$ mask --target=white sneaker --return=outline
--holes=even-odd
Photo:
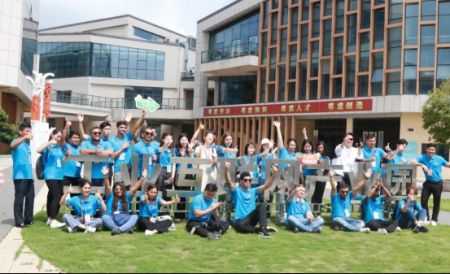
[[[176,231],[176,227],[174,223],[172,223],[172,224],[168,229],[168,231]]]
[[[56,229],[61,228],[67,225],[64,223],[62,223],[56,220],[52,220],[50,224],[50,228],[52,229]]]
[[[49,226],[51,223],[51,219],[47,219],[46,225]]]
[[[197,226],[196,226],[192,228],[190,232],[190,235],[193,235],[195,232],[197,228]]]
[[[370,233],[370,229],[365,227],[364,227],[360,229],[359,232],[364,233]]]
[[[68,234],[73,233],[73,231],[68,225],[67,228],[67,232],[70,233]]]
[[[96,228],[94,227],[87,227],[85,231],[85,233],[90,234],[92,234],[96,232]]]
[[[397,232],[401,232],[402,230],[398,225],[395,230]]]
[[[437,222],[436,221],[432,221],[430,222],[431,226],[435,226],[433,227],[437,226]]]
[[[382,235],[387,235],[388,233],[386,229],[382,228],[383,229],[378,229],[378,233]]]
[[[274,233],[278,232],[278,229],[274,227],[268,226],[266,228],[267,232],[271,232]]]
[[[158,233],[156,230],[151,230],[153,231],[147,230],[146,230],[144,234],[146,235],[144,236],[152,236]]]

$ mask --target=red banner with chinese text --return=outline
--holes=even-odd
[[[325,101],[303,102],[293,102],[269,104],[245,105],[235,106],[209,107],[204,109],[204,117],[240,116],[274,115],[300,114],[313,113],[332,113],[349,112],[372,111],[373,107],[373,103],[372,99],[363,99],[359,100],[341,100]]]

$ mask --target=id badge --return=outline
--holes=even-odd
[[[112,214],[115,215],[121,214],[120,213],[120,211],[116,211]]]
[[[379,213],[378,212],[374,212],[373,215],[374,219],[376,220],[380,219]]]
[[[77,167],[81,167],[81,163],[79,162],[75,162],[76,166]]]
[[[91,216],[89,215],[84,215],[84,220],[85,224],[89,224],[91,220]]]
[[[371,161],[371,165],[374,169],[375,168],[377,163],[376,162],[376,161],[372,162]]]
[[[59,158],[56,162],[56,164],[57,168],[61,168],[62,166],[61,160]]]
[[[126,154],[125,153],[121,153],[119,157],[120,162],[121,161],[124,161],[126,157]]]
[[[350,217],[350,213],[348,209],[346,209],[345,208],[344,213],[346,217]]]
[[[172,165],[168,165],[170,166],[167,166],[166,171],[167,169],[167,173],[171,173],[172,169]]]

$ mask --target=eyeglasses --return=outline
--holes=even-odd
[[[101,135],[101,132],[92,132],[93,135]]]
[[[251,182],[253,180],[251,179],[243,179],[244,182]]]
[[[153,135],[153,132],[145,132],[145,135]]]

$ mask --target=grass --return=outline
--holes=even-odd
[[[26,244],[43,259],[48,261],[64,272],[246,272],[438,272],[450,269],[450,261],[447,256],[450,252],[450,242],[448,238],[450,227],[442,226],[432,227],[428,234],[413,234],[410,230],[388,235],[335,232],[325,226],[323,234],[292,233],[283,228],[270,239],[261,239],[254,235],[237,234],[231,229],[220,241],[210,242],[197,236],[191,236],[185,231],[183,222],[177,225],[177,231],[165,234],[146,237],[140,232],[112,237],[109,232],[105,231],[91,235],[80,233],[68,234],[63,230],[52,230],[45,226],[45,213],[40,213],[36,218],[36,223],[32,228],[24,229],[22,233]]]

